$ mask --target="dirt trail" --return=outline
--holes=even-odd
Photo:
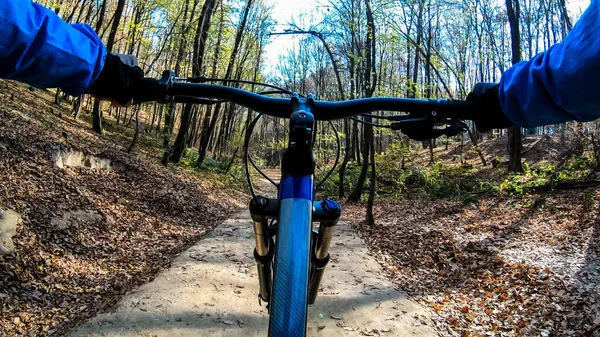
[[[258,284],[255,262],[252,255],[254,243],[251,221],[247,212],[240,212],[219,226],[207,237],[175,259],[171,268],[160,273],[156,279],[124,297],[112,312],[101,314],[72,332],[72,336],[96,336],[153,337],[172,336],[176,337],[201,336],[266,336],[268,325],[267,309],[258,303]],[[309,308],[308,336],[436,336],[427,312],[410,300],[384,277],[381,267],[368,253],[364,243],[347,224],[339,223],[331,250],[332,258],[325,275],[321,291],[315,304]]]

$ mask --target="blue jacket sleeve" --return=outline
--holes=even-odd
[[[75,96],[80,94],[93,83],[102,69],[106,53],[103,43],[91,27],[81,24],[70,25],[65,22],[52,11],[28,0],[0,0],[0,32],[2,36],[0,40],[0,77],[17,80],[38,87],[46,88],[59,87],[67,93]]]
[[[592,0],[590,5],[564,40],[529,60],[518,63],[503,74],[499,86],[500,105],[506,116],[514,123],[523,127],[534,127],[565,122],[570,120],[589,121],[600,118],[600,23],[599,0]]]

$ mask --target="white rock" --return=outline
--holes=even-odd
[[[14,244],[12,238],[16,233],[17,226],[23,221],[20,215],[14,211],[10,210],[0,210],[0,255],[8,254],[14,251]]]

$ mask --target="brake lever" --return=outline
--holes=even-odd
[[[391,129],[400,131],[406,135],[411,139],[418,141],[423,141],[440,137],[440,136],[444,135],[448,137],[452,137],[458,135],[458,134],[467,130],[466,126],[463,122],[455,120],[441,121],[436,121],[427,117],[422,118],[415,118],[391,123]],[[435,129],[435,124],[441,124],[449,125],[442,129]]]
[[[448,137],[453,137],[463,132],[468,131],[468,128],[464,122],[460,121],[455,121],[451,124],[447,124],[450,125],[442,130],[444,135]]]
[[[154,101],[160,103],[170,103],[174,99],[168,94],[175,78],[175,73],[171,70],[164,70],[160,79],[146,78],[140,80],[135,87],[135,92],[133,100],[133,104],[137,104]]]
[[[178,103],[189,103],[203,105],[210,105],[229,102],[226,100],[217,100],[198,97],[188,96],[173,96],[169,102]]]

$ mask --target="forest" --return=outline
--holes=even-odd
[[[469,120],[469,130],[458,135],[417,142],[389,128],[388,122],[367,116],[318,123],[315,147],[318,180],[332,173],[315,193],[342,202],[345,218],[381,263],[388,278],[415,301],[431,311],[439,336],[600,336],[599,192],[600,124],[573,122],[527,129],[516,126],[481,134]],[[114,305],[126,292],[149,281],[177,255],[209,233],[215,225],[249,202],[243,164],[245,138],[251,136],[249,149],[257,166],[276,173],[288,140],[288,120],[262,116],[251,135],[245,134],[258,113],[225,101],[209,105],[148,103],[120,108],[86,95],[71,98],[59,89],[42,90],[3,80],[0,89],[0,210],[14,210],[19,224],[11,235],[0,227],[0,239],[11,241],[0,249],[0,335],[62,335],[84,320]],[[371,97],[444,98],[463,100],[477,82],[498,82],[504,71],[564,40],[590,2],[569,0],[322,0],[310,15],[302,12],[284,23],[275,17],[273,0],[39,0],[67,22],[89,24],[102,39],[108,51],[136,56],[147,77],[156,77],[169,68],[181,77],[201,77],[203,81],[259,92],[272,90],[263,83],[332,101]],[[279,51],[277,64],[269,63],[269,46],[276,39],[293,39],[292,47]],[[103,165],[106,159],[111,170],[57,167],[75,161]]]

